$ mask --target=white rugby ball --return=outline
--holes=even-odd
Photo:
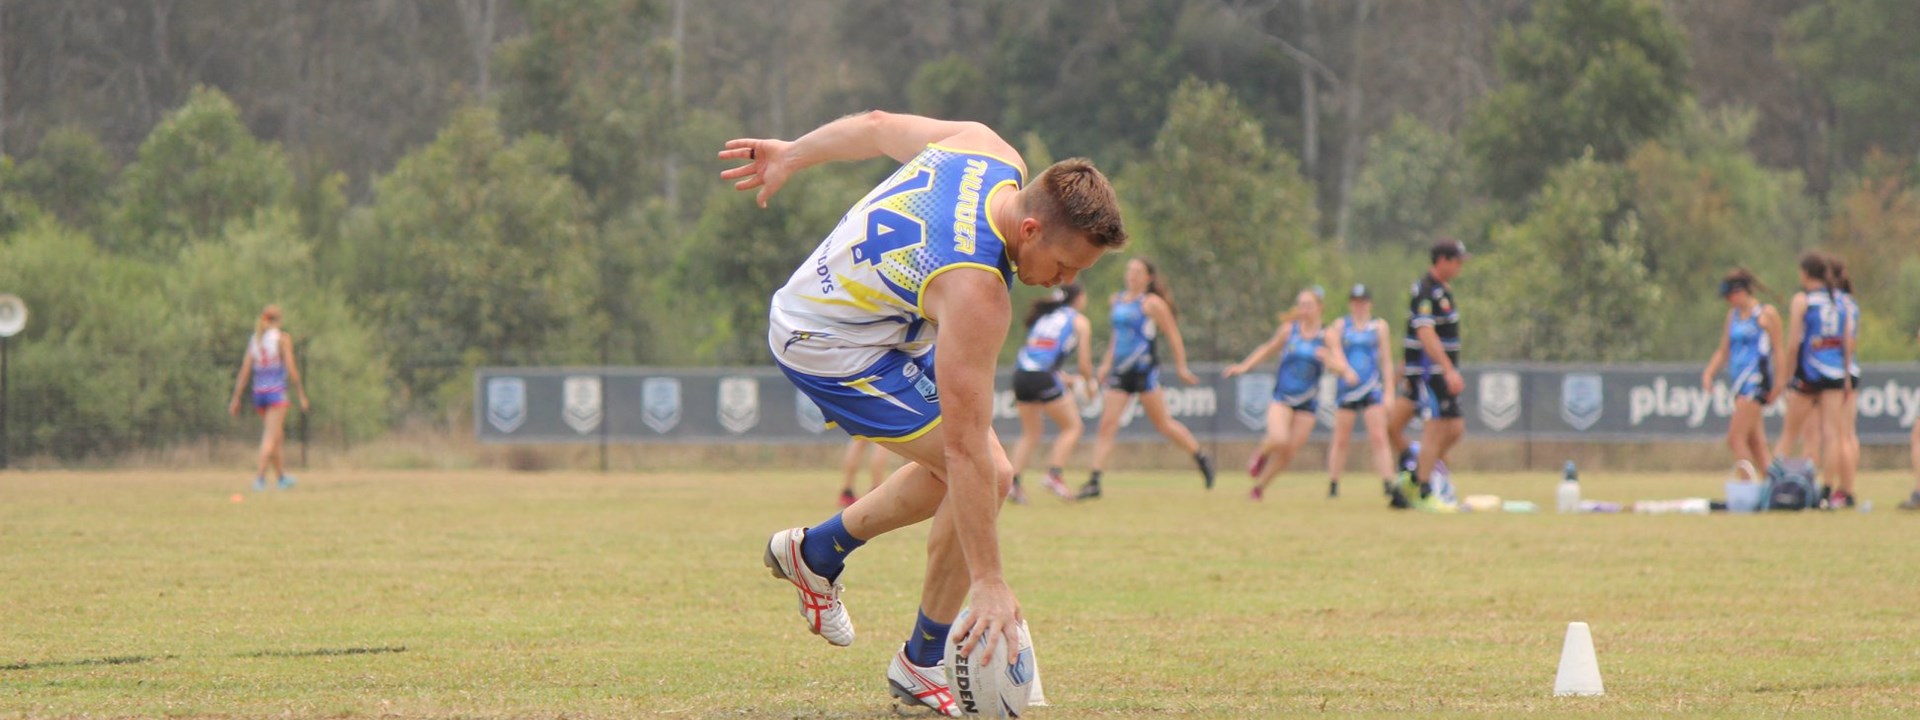
[[[1011,653],[1006,651],[1004,637],[992,638],[993,651],[985,663],[975,662],[983,652],[976,650],[973,658],[961,657],[958,652],[958,633],[950,633],[945,647],[945,667],[956,704],[964,717],[1018,718],[1025,712],[1033,699],[1038,672],[1032,641],[1024,622],[1015,631],[1019,646]],[[957,628],[969,615],[971,610],[963,610],[954,624]]]

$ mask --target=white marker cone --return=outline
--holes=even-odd
[[[1598,696],[1605,694],[1589,627],[1585,622],[1572,622],[1568,627],[1554,687],[1554,696]]]

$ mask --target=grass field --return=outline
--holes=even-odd
[[[830,472],[632,475],[461,473],[311,474],[293,492],[243,493],[243,473],[0,474],[0,717],[80,716],[505,717],[888,717],[882,671],[913,616],[924,530],[908,529],[859,550],[844,578],[860,641],[835,650],[803,630],[790,591],[760,567],[761,548],[771,530],[825,518],[836,479]],[[1046,497],[1001,515],[1009,575],[1032,623],[1052,707],[1035,717],[1423,712],[1614,716],[1696,713],[1733,717],[1792,714],[1912,716],[1920,705],[1920,517],[1892,509],[1910,481],[1891,472],[1862,478],[1876,512],[1725,517],[1390,514],[1361,477],[1343,500],[1326,501],[1318,476],[1285,475],[1263,505],[1247,502],[1241,476],[1208,495],[1189,473],[1117,473],[1098,503],[1070,507]],[[1577,619],[1592,624],[1608,696],[1555,700],[1550,691],[1565,625]],[[1713,476],[1588,474],[1587,496],[1621,500],[1718,494]],[[1552,475],[1461,476],[1462,489],[1552,503]]]

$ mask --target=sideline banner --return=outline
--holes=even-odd
[[[475,436],[489,443],[747,443],[839,442],[845,439],[777,369],[769,367],[678,369],[635,367],[483,368],[475,374]],[[1462,403],[1470,437],[1580,441],[1701,441],[1723,435],[1735,404],[1723,379],[1704,389],[1698,385],[1700,366],[1671,364],[1572,365],[1492,364],[1467,368]],[[1163,370],[1161,388],[1169,413],[1202,439],[1253,440],[1263,434],[1274,381],[1272,371],[1229,379],[1220,377],[1221,365],[1195,365],[1201,383],[1188,387]],[[1867,444],[1904,444],[1920,410],[1920,365],[1867,366],[1858,399],[1860,440]],[[1001,373],[995,398],[995,427],[1004,441],[1017,436],[1019,425],[1008,372]],[[1121,440],[1155,440],[1161,436],[1134,401],[1122,417]],[[1334,378],[1323,377],[1314,436],[1323,440],[1334,425]],[[1090,437],[1103,411],[1104,397],[1081,404]],[[1782,400],[1767,411],[1769,430],[1777,433]]]

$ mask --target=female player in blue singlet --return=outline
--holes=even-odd
[[[268,305],[259,317],[238,374],[230,403],[230,413],[237,417],[240,412],[242,391],[247,388],[250,375],[253,406],[264,421],[254,489],[264,491],[269,467],[275,472],[280,489],[291,488],[295,480],[285,473],[283,448],[285,418],[288,410],[287,385],[291,382],[304,413],[310,407],[294,356],[292,339],[280,328],[281,310],[277,305]]]
[[[1349,294],[1349,315],[1334,322],[1327,332],[1329,361],[1339,378],[1336,396],[1338,410],[1329,448],[1329,497],[1336,497],[1347,456],[1348,444],[1357,419],[1363,421],[1369,444],[1369,456],[1381,477],[1383,490],[1390,494],[1395,472],[1392,447],[1387,429],[1386,378],[1393,378],[1391,330],[1385,320],[1371,315],[1371,291],[1363,284],[1355,284]]]
[[[1089,346],[1090,322],[1083,313],[1086,298],[1079,284],[1062,285],[1046,298],[1035,301],[1026,319],[1027,335],[1016,362],[1012,385],[1023,431],[1011,454],[1014,479],[1009,499],[1017,503],[1026,502],[1019,478],[1045,433],[1045,419],[1050,419],[1061,429],[1051,452],[1044,483],[1048,490],[1065,500],[1073,497],[1063,478],[1064,466],[1083,432],[1078,401],[1086,382],[1093,377]],[[1062,377],[1061,369],[1070,354],[1075,356],[1079,373]]]
[[[1789,397],[1782,437],[1774,453],[1776,459],[1792,457],[1793,443],[1800,438],[1804,427],[1810,420],[1819,424],[1820,462],[1829,478],[1839,478],[1847,453],[1843,446],[1848,424],[1844,415],[1851,406],[1857,373],[1853,361],[1853,319],[1836,281],[1831,259],[1823,253],[1812,251],[1802,255],[1799,263],[1801,291],[1792,300],[1782,376],[1789,379]],[[1837,506],[1851,506],[1852,498],[1837,490],[1832,499]]]
[[[1229,378],[1246,373],[1275,353],[1280,355],[1272,401],[1268,408],[1266,432],[1248,468],[1256,483],[1250,493],[1251,500],[1261,500],[1273,477],[1286,468],[1309,436],[1316,417],[1319,382],[1328,358],[1319,295],[1310,289],[1300,293],[1293,308],[1281,316],[1279,326],[1272,338],[1258,347],[1244,361],[1227,367],[1223,374]]]
[[[1215,481],[1212,463],[1188,428],[1170,415],[1159,386],[1158,337],[1164,331],[1171,349],[1177,374],[1190,386],[1200,381],[1187,367],[1185,349],[1165,283],[1151,263],[1136,257],[1127,264],[1124,279],[1126,290],[1113,295],[1111,317],[1114,333],[1097,375],[1106,379],[1102,415],[1093,452],[1090,480],[1077,493],[1079,500],[1101,497],[1101,476],[1131,398],[1137,397],[1142,410],[1161,434],[1191,454],[1202,475],[1204,487],[1210,489]]]
[[[1723,367],[1727,370],[1728,387],[1735,400],[1726,440],[1736,462],[1748,462],[1755,468],[1768,468],[1772,463],[1763,420],[1764,409],[1778,397],[1785,384],[1775,382],[1778,359],[1772,349],[1782,346],[1782,322],[1776,309],[1760,301],[1754,292],[1761,287],[1754,275],[1742,267],[1728,272],[1718,290],[1730,307],[1721,341],[1702,374],[1702,389],[1710,395],[1714,378]]]
[[[1860,460],[1860,446],[1857,429],[1858,405],[1862,376],[1861,369],[1856,361],[1861,317],[1860,309],[1854,296],[1849,274],[1842,259],[1836,256],[1829,256],[1830,270],[1838,296],[1847,333],[1849,387],[1843,396],[1843,407],[1839,412],[1841,437],[1836,445],[1842,453],[1838,467],[1839,473],[1834,483],[1834,491],[1828,499],[1830,506],[1836,508],[1853,507],[1855,503],[1855,483]]]

